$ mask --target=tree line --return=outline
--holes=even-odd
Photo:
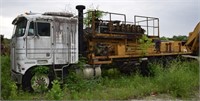
[[[169,37],[165,37],[165,36],[160,37],[161,40],[168,40],[181,41],[187,41],[188,37],[185,35],[177,35],[179,36],[174,36],[170,38]]]

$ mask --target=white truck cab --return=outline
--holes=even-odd
[[[32,77],[30,70],[35,67],[40,66],[48,66],[53,68],[58,67],[62,69],[62,67],[67,66],[70,64],[74,64],[78,63],[78,19],[76,18],[71,14],[59,12],[55,13],[56,12],[49,12],[42,14],[38,14],[28,13],[20,15],[16,18],[15,17],[14,21],[11,23],[15,25],[11,44],[11,51],[12,77],[17,83],[18,84],[22,84],[22,86],[26,87],[30,87],[30,80]],[[49,84],[51,80],[47,77],[44,80]]]

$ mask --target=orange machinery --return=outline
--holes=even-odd
[[[83,53],[88,59],[89,64],[109,64],[115,61],[121,60],[125,60],[125,61],[129,60],[142,58],[147,57],[173,56],[174,56],[186,54],[191,54],[192,52],[195,48],[196,44],[190,45],[191,44],[197,42],[197,38],[198,39],[196,34],[191,34],[188,41],[185,46],[183,42],[181,41],[163,41],[159,39],[159,18],[142,16],[134,16],[133,18],[134,22],[130,22],[126,21],[126,15],[117,13],[113,13],[100,11],[92,11],[85,13],[87,17],[83,20],[87,20],[87,24],[84,30],[83,37],[84,38],[83,42],[84,48],[83,46],[84,53]],[[118,17],[115,16],[120,16],[123,20],[113,19]],[[99,13],[104,16],[108,16],[107,18],[105,17],[98,17]],[[198,28],[196,28],[194,32],[191,33],[198,33],[196,32]],[[143,40],[143,43],[140,42],[140,40]],[[149,42],[150,39],[150,44]],[[188,47],[191,46],[193,47]]]

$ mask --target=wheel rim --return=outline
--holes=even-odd
[[[31,86],[35,92],[40,92],[48,89],[48,87],[50,83],[50,81],[48,75],[42,74],[44,75],[34,75],[31,80]]]

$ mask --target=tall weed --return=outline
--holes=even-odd
[[[153,68],[155,75],[152,79],[152,81],[154,84],[156,88],[155,90],[160,93],[167,93],[175,97],[177,97],[186,98],[190,96],[194,93],[193,90],[194,90],[193,88],[198,86],[199,79],[198,72],[199,74],[199,69],[196,61],[186,62],[188,61],[182,62],[179,60],[176,60],[172,61],[169,67],[171,68],[164,68],[158,64],[154,64],[150,66]]]
[[[10,73],[10,61],[8,56],[1,56],[1,93],[2,97],[1,99],[5,100],[9,99],[28,100],[33,100],[37,99],[37,101],[39,96],[45,96],[45,98],[39,98],[41,100],[45,99],[54,100],[112,100],[117,100],[138,99],[142,99],[147,96],[153,95],[166,94],[172,96],[175,98],[188,99],[195,96],[200,94],[196,94],[199,88],[199,65],[198,61],[183,61],[179,59],[171,61],[166,67],[159,62],[150,64],[150,69],[155,75],[148,77],[144,77],[138,73],[129,76],[120,74],[119,72],[114,69],[109,70],[103,77],[93,79],[89,80],[81,78],[72,73],[66,78],[66,82],[62,88],[58,82],[56,84],[54,80],[53,88],[48,92],[42,95],[38,94],[33,94],[26,92],[20,91],[17,94],[15,83],[11,80]]]
[[[53,86],[47,95],[49,97],[46,99],[57,100],[61,100],[64,95],[63,96],[63,92],[60,86],[60,84],[58,80],[54,80],[53,82]]]
[[[0,99],[15,99],[17,95],[17,87],[14,82],[14,81],[11,80],[11,74],[10,70],[11,72],[10,65],[10,60],[9,56],[0,56],[1,64],[1,96],[2,98]]]

